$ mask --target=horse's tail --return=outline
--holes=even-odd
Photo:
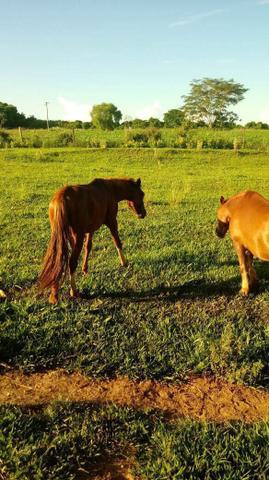
[[[69,233],[69,227],[66,204],[63,194],[54,199],[50,206],[51,234],[51,238],[44,258],[42,271],[39,277],[39,289],[44,290],[50,287],[55,283],[59,283],[65,275],[67,270],[69,256],[68,243],[70,234]]]

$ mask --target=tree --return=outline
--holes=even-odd
[[[237,116],[233,116],[233,121],[238,118],[237,115],[227,110],[230,105],[235,105],[244,98],[244,94],[248,89],[239,83],[235,83],[234,80],[225,81],[224,79],[205,78],[201,80],[193,80],[191,83],[191,91],[189,95],[183,96],[184,102],[183,108],[186,118],[194,122],[204,121],[211,129],[214,125],[215,120],[222,119],[223,123],[225,123],[230,114]]]
[[[0,123],[1,127],[10,128],[15,128],[19,126],[23,126],[25,121],[25,116],[24,114],[20,114],[15,106],[6,103],[0,102]]]
[[[95,127],[100,128],[104,130],[112,130],[119,126],[120,121],[122,117],[122,113],[118,110],[116,106],[111,103],[104,103],[93,106],[91,113],[92,122]]]
[[[224,113],[220,113],[216,114],[214,122],[212,126],[215,128],[232,128],[236,127],[236,123],[238,119],[238,115],[233,112],[227,112],[227,111]]]
[[[162,121],[157,118],[151,117],[148,120],[148,126],[151,127],[158,128],[162,128],[164,125]]]
[[[148,121],[149,120],[144,120],[137,118],[130,122],[131,127],[135,129],[142,128],[147,128],[149,126]]]
[[[0,128],[4,128],[7,122],[7,118],[5,112],[0,110]]]
[[[46,120],[37,119],[35,116],[31,115],[25,119],[24,125],[26,128],[33,129],[38,129],[47,128],[47,124]]]
[[[164,123],[165,127],[170,128],[174,128],[179,126],[182,125],[184,118],[184,113],[182,110],[178,109],[171,109],[164,114]]]
[[[247,128],[264,129],[269,129],[269,125],[266,123],[260,121],[258,122],[253,121],[246,123],[245,127]]]

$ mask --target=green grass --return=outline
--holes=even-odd
[[[14,366],[22,366],[27,370],[61,366],[71,369],[79,368],[91,375],[106,376],[121,374],[143,378],[181,378],[191,371],[198,373],[208,372],[245,383],[268,385],[268,296],[266,264],[257,261],[257,269],[262,283],[258,294],[245,299],[238,295],[240,279],[237,259],[228,238],[221,242],[215,235],[215,214],[220,194],[227,196],[246,188],[251,188],[269,196],[267,158],[262,154],[257,155],[220,152],[188,152],[114,149],[106,151],[69,150],[51,151],[11,151],[1,153],[2,254],[0,263],[1,287],[6,290],[10,299],[0,305],[1,322],[0,327],[2,341],[0,345],[2,360]],[[47,214],[49,199],[55,190],[65,183],[85,183],[96,176],[127,175],[142,178],[148,214],[145,220],[139,222],[122,203],[118,217],[121,236],[130,265],[128,269],[121,269],[108,230],[102,227],[95,235],[89,277],[83,278],[79,267],[77,275],[78,285],[84,297],[81,301],[71,301],[68,296],[68,282],[64,283],[60,304],[54,308],[47,303],[47,295],[38,298],[35,285],[50,235]]]
[[[228,425],[217,425],[213,423],[200,423],[187,420],[182,420],[169,424],[157,413],[153,411],[139,413],[127,408],[104,407],[70,404],[54,404],[43,409],[31,410],[24,410],[16,407],[0,409],[1,432],[0,439],[0,458],[2,458],[2,478],[26,480],[67,480],[77,479],[79,468],[89,469],[100,457],[109,455],[120,458],[130,458],[135,451],[136,463],[135,472],[148,480],[198,480],[202,479],[213,480],[217,479],[230,480],[267,480],[269,472],[268,444],[269,436],[269,423],[263,423],[245,426],[239,423]]]
[[[109,377],[121,374],[134,378],[181,379],[190,373],[211,373],[230,380],[253,385],[269,386],[269,310],[268,265],[255,261],[261,284],[258,293],[247,298],[239,297],[240,278],[238,262],[228,237],[221,242],[215,235],[216,211],[220,195],[229,196],[241,190],[251,188],[269,197],[268,155],[264,152],[204,151],[196,152],[168,149],[14,149],[0,151],[1,184],[0,188],[1,236],[0,287],[6,291],[8,299],[0,304],[0,361],[28,372],[60,367],[70,370],[79,370],[96,377]],[[162,418],[153,413],[139,414],[127,409],[110,409],[71,405],[55,405],[39,411],[26,411],[13,407],[1,407],[2,426],[1,445],[3,479],[72,479],[79,464],[85,465],[107,451],[117,455],[122,449],[122,442],[137,446],[138,470],[148,479],[264,479],[268,477],[268,423],[251,426],[236,424],[224,426],[185,421],[167,425]],[[68,281],[62,288],[60,305],[50,306],[46,296],[38,296],[35,285],[50,235],[47,209],[52,193],[62,185],[88,182],[95,177],[123,175],[142,178],[148,216],[143,220],[137,220],[122,202],[118,217],[120,233],[130,266],[121,270],[108,230],[102,228],[95,235],[88,277],[83,278],[79,268],[77,275],[78,285],[83,294],[82,300],[72,301],[68,295]]]
[[[130,131],[125,129],[117,129],[113,131],[106,131],[95,129],[81,130],[83,129],[75,129],[73,138],[73,131],[69,129],[53,128],[48,131],[40,129],[36,130],[22,130],[22,139],[17,129],[7,131],[10,135],[12,139],[11,147],[19,147],[23,146],[28,147],[51,147],[64,146],[66,139],[61,138],[64,133],[70,137],[68,141],[76,146],[85,147],[97,147],[101,148],[114,147],[123,147],[127,146],[131,147],[140,146],[135,142],[131,141],[132,134],[141,133],[149,136],[148,141],[144,142],[142,146],[153,146],[197,149],[197,147],[206,149],[210,148],[217,149],[249,149],[269,151],[269,130],[264,130],[237,128],[229,130],[218,130],[206,128],[198,128],[185,131],[181,128],[163,128],[159,130],[160,138],[155,142],[152,133],[157,129],[135,129]]]

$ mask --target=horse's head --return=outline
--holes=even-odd
[[[217,212],[217,222],[216,233],[219,238],[224,238],[229,228],[229,220],[230,222],[229,214],[226,203],[227,203],[227,199],[226,201],[222,195],[220,198],[220,205]]]
[[[140,178],[136,181],[132,181],[131,196],[130,200],[128,200],[128,205],[131,210],[140,218],[142,219],[146,216],[146,212],[144,204],[144,193],[141,188],[141,180]]]

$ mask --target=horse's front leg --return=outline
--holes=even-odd
[[[242,284],[240,292],[243,295],[248,295],[250,286],[249,284],[248,271],[247,265],[246,250],[244,246],[239,242],[237,240],[233,240],[233,244],[237,254],[239,262]]]
[[[107,225],[110,230],[112,237],[113,241],[115,245],[119,256],[120,262],[122,267],[128,266],[128,262],[125,257],[123,253],[122,247],[122,243],[119,237],[117,221],[115,219],[115,221],[108,224]]]
[[[82,235],[74,235],[73,238],[72,246],[72,250],[69,261],[70,279],[71,284],[70,293],[71,297],[78,297],[79,293],[76,287],[75,276],[75,271],[77,267],[79,255],[80,255],[83,244],[83,240],[84,236]]]
[[[85,251],[82,268],[83,273],[86,274],[88,273],[88,258],[92,248],[92,235],[93,234],[89,233],[86,235],[85,246]]]

